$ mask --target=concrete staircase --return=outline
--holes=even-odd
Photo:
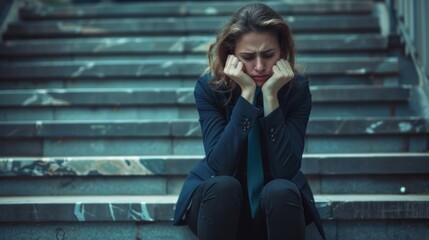
[[[105,1],[97,4],[29,5],[20,9],[18,19],[7,26],[0,49],[0,239],[196,239],[186,227],[172,227],[171,222],[175,202],[186,174],[204,154],[198,120],[192,92],[196,79],[207,65],[205,52],[216,31],[243,2],[166,2],[124,3]],[[378,1],[294,2],[274,1],[267,3],[282,13],[293,29],[298,50],[298,61],[310,76],[313,108],[308,130],[302,169],[310,181],[328,238],[334,240],[429,239],[429,134],[428,116],[424,112],[425,102],[409,59],[403,56],[401,46],[394,45],[383,33],[384,5]],[[318,239],[313,225],[309,225],[307,239]]]

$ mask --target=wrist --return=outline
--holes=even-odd
[[[252,104],[253,104],[254,97],[256,88],[253,88],[253,90],[250,86],[249,88],[243,88],[241,94],[242,97]]]
[[[272,99],[277,98],[278,91],[276,90],[269,89],[262,87],[261,91],[262,91],[264,97],[266,97],[268,99]]]
[[[279,102],[277,96],[278,95],[263,95],[264,114],[264,116],[267,116],[273,111],[279,107]]]

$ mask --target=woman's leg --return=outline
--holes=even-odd
[[[297,185],[290,181],[282,179],[271,180],[268,184],[267,183],[264,187],[261,194],[260,205],[262,209],[266,214],[266,218],[268,237],[269,240],[278,240],[282,239],[293,240],[305,240],[305,220],[301,195]]]
[[[192,199],[191,207],[186,216],[186,221],[193,232],[197,234],[199,240],[203,240],[212,239],[235,240],[236,236],[239,217],[242,204],[243,195],[241,185],[235,178],[226,176],[219,176],[210,179],[199,185],[194,193]]]

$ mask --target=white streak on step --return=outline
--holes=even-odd
[[[367,70],[365,68],[361,68],[359,69],[352,69],[346,70],[346,73],[352,75],[362,75],[367,73]]]
[[[177,102],[180,103],[185,103],[188,101],[186,100],[193,97],[193,92],[191,92],[193,91],[189,92],[185,94],[184,94],[177,99]],[[178,95],[179,95],[179,92],[175,93]]]
[[[33,204],[33,210],[36,221],[39,221],[38,216],[37,210],[35,204]]]
[[[200,129],[200,126],[197,124],[194,125],[196,126],[191,126],[191,128],[186,132],[185,136],[194,136],[192,135]]]
[[[372,124],[366,128],[366,133],[371,134],[372,134],[376,131],[373,131],[380,126],[383,125],[384,121],[380,121],[376,122]]]
[[[411,131],[412,127],[412,125],[408,122],[400,122],[398,125],[400,132],[407,132]]]
[[[213,7],[209,7],[205,9],[205,14],[208,15],[216,15],[218,12],[219,11],[215,8]]]
[[[113,221],[116,221],[115,217],[112,203],[109,203],[109,208],[110,214],[111,216]]]
[[[77,33],[81,32],[82,29],[81,26],[74,24],[66,24],[62,22],[57,22],[57,29],[58,29],[62,32],[73,32]]]
[[[141,202],[141,216],[142,220],[150,221],[154,221],[153,217],[152,219],[149,212],[147,206],[146,202]]]
[[[77,202],[75,205],[74,209],[74,213],[75,217],[79,220],[77,221],[85,221],[85,215],[84,204],[81,203],[83,202]]]
[[[106,49],[122,45],[126,44],[129,41],[125,38],[121,38],[119,39],[108,39],[103,42],[95,47],[93,50],[93,52],[98,52],[103,50]]]
[[[82,73],[94,67],[95,65],[95,63],[93,62],[89,62],[84,65],[79,67],[78,70],[76,70],[73,74],[72,72],[72,77],[77,77],[81,75],[82,75]]]
[[[27,106],[37,101],[38,97],[38,95],[37,94],[33,94],[33,95],[25,100],[22,105],[25,106]]]
[[[169,52],[183,52],[184,50],[185,38],[183,37],[179,39],[171,46],[170,45]]]
[[[167,68],[173,65],[175,63],[173,61],[169,60],[161,64],[161,68]]]
[[[296,17],[290,16],[286,18],[286,21],[290,23],[293,22],[295,22],[296,19],[294,18]]]

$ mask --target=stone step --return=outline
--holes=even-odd
[[[197,240],[187,226],[172,226],[171,222],[160,221],[154,222],[105,222],[55,222],[33,223],[28,222],[24,223],[4,223],[0,224],[0,235],[5,239],[13,239],[17,238],[29,240],[50,239],[61,239],[65,237],[72,239],[110,240],[125,239],[166,240]],[[327,220],[323,221],[328,240],[388,240],[395,239],[412,240],[419,239],[428,240],[425,237],[429,235],[429,231],[428,220],[356,220],[355,221]],[[310,224],[306,229],[305,240],[321,240],[314,225]]]
[[[157,105],[194,105],[193,88],[181,88],[177,89],[165,88],[142,89],[122,88],[110,89],[112,88],[99,88],[97,89],[46,89],[24,90],[8,90],[0,91],[0,106],[30,107],[43,106],[101,106],[105,105],[110,106],[146,105],[150,106]],[[406,102],[410,96],[411,87],[406,84],[401,86],[311,86],[312,98],[313,102],[320,103],[338,103],[345,102],[349,103],[358,102]]]
[[[0,196],[65,195],[152,195],[179,194],[184,179],[191,169],[201,160],[204,156],[132,156],[62,157],[20,157],[0,158]],[[429,153],[379,153],[377,154],[304,154],[301,169],[306,176],[315,194],[429,194]]]
[[[0,222],[13,222],[76,221],[171,221],[173,216],[174,206],[177,199],[177,195],[159,196],[128,196],[60,196],[54,197],[50,196],[0,197],[0,207],[1,211]],[[429,219],[429,196],[425,195],[316,195],[315,200],[322,219],[327,220],[336,219],[340,220],[377,219]]]
[[[176,196],[63,196],[59,197],[45,196],[36,196],[32,197],[0,197],[0,208],[2,212],[0,232],[2,236],[15,238],[32,234],[25,239],[49,239],[55,236],[81,239],[89,236],[93,239],[114,239],[128,237],[132,239],[161,239],[196,239],[185,226],[179,227],[172,226],[171,222]],[[316,195],[315,199],[326,231],[327,239],[340,240],[357,240],[366,239],[373,240],[378,239],[383,240],[400,238],[401,239],[424,239],[429,233],[429,196],[423,195]],[[310,225],[306,230],[307,239],[319,239],[314,233],[314,225]],[[119,230],[112,233],[112,229]]]
[[[0,91],[0,107],[32,107],[89,106],[131,106],[186,105],[194,106],[195,102],[193,94],[194,88],[164,89],[155,88],[151,89],[145,89],[119,88],[115,89],[107,88],[100,88],[96,89],[46,89],[24,90],[6,90]],[[411,87],[406,85],[401,86],[311,86],[310,89],[312,93],[312,101],[316,103],[340,103],[344,102],[348,103],[363,102],[369,103],[380,102],[405,102],[409,100]]]
[[[202,34],[211,35],[225,24],[229,17],[209,16],[204,17],[189,17],[185,18],[177,17],[140,18],[136,19],[129,18],[113,19],[68,20],[43,21],[31,22],[16,22],[10,23],[4,33],[3,38],[7,40],[12,39],[64,38],[75,37],[99,37],[157,35],[165,35],[169,36]],[[286,19],[294,33],[347,33],[368,32],[376,33],[380,31],[378,16],[341,16],[329,15],[327,16],[291,16]]]
[[[66,61],[58,62],[38,62],[16,63],[6,63],[0,64],[0,78],[5,80],[34,79],[66,79],[89,78],[105,79],[108,78],[140,78],[191,77],[198,78],[207,66],[207,60],[202,59],[195,59],[155,60],[128,60],[102,61],[70,62]],[[397,74],[398,70],[398,59],[394,57],[321,57],[317,58],[303,58],[299,59],[299,64],[305,66],[305,72],[311,75],[351,75],[355,76],[390,75]]]
[[[199,121],[190,119],[182,120],[123,120],[111,121],[107,120],[99,121],[26,121],[0,122],[0,137],[5,138],[25,138],[40,137],[53,138],[60,137],[71,138],[76,137],[87,138],[98,137],[102,138],[107,137],[167,137],[190,138],[200,138],[201,134]],[[395,135],[399,134],[408,135],[425,135],[428,131],[428,123],[426,118],[415,116],[417,117],[379,118],[313,118],[308,122],[307,135],[311,136],[338,135]]]
[[[200,126],[197,120],[118,120],[114,121],[26,121],[0,122],[0,156],[55,156],[142,155],[199,155],[204,153],[201,138]],[[427,152],[429,144],[428,126],[428,120],[421,117],[400,117],[396,118],[312,118],[308,124],[305,153],[317,153],[410,152]]]
[[[46,89],[24,90],[0,90],[0,121],[33,120],[100,120],[107,119],[114,120],[137,119],[198,119],[193,94],[193,88],[172,88],[152,89],[120,88],[113,89],[109,88],[98,88],[96,89]],[[411,86],[311,86],[313,104],[312,117],[338,116],[342,117],[361,116],[408,116],[413,115],[408,105],[408,99],[410,98]]]
[[[133,77],[125,78],[106,78],[100,79],[96,77],[91,78],[59,79],[54,78],[46,79],[34,79],[30,78],[20,79],[8,79],[3,78],[0,82],[0,89],[4,90],[53,89],[63,88],[66,89],[99,88],[129,88],[138,89],[169,88],[194,88],[195,86],[197,77],[169,77],[163,76],[165,77],[153,77],[137,78]],[[333,86],[337,85],[342,86],[370,85],[385,86],[396,86],[400,85],[398,76],[392,75],[317,75],[310,75],[311,86]]]
[[[202,16],[229,16],[236,10],[248,3],[242,1],[216,2],[205,2],[191,1],[193,2],[132,3],[98,4],[81,6],[77,5],[55,6],[47,5],[36,7],[29,6],[20,10],[20,17],[25,20],[67,19],[106,18],[136,18],[162,16],[169,17]],[[373,7],[373,1],[363,1],[357,2],[353,1],[331,2],[289,2],[271,1],[265,3],[281,14],[286,15],[313,15],[336,14],[371,14]]]
[[[103,240],[132,239],[143,240],[197,240],[187,226],[173,226],[171,221],[144,222],[138,221],[133,222],[129,221],[125,222],[104,221],[100,222],[79,222],[53,222],[33,223],[29,222],[23,223],[14,223],[4,222],[0,224],[0,239],[4,240],[11,239],[39,240],[42,239],[80,239]],[[313,240],[318,238],[313,238]]]
[[[0,43],[0,57],[11,59],[16,58],[54,57],[81,56],[88,56],[125,55],[130,56],[155,55],[160,54],[164,55],[169,54],[183,55],[188,54],[206,54],[209,45],[215,40],[214,37],[198,36],[181,36],[176,37],[134,37],[112,38],[67,39],[53,40],[25,40],[15,41],[13,40]],[[387,39],[378,34],[333,34],[329,35],[296,35],[295,39],[298,53],[315,53],[352,52],[383,50],[387,49]]]

